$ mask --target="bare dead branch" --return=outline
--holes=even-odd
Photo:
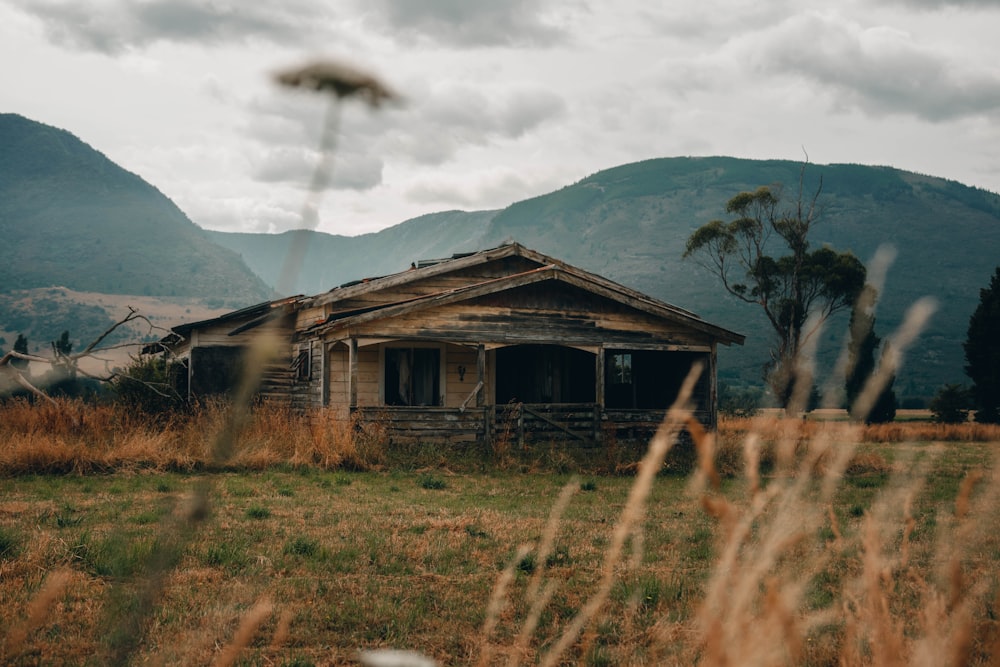
[[[30,382],[18,369],[13,369],[13,373],[10,374],[16,383],[23,388],[40,398],[48,402],[54,406],[57,405],[55,400],[50,397],[43,391]]]
[[[169,330],[154,324],[144,315],[140,313],[134,308],[129,306],[129,314],[120,320],[114,323],[85,348],[80,352],[74,355],[70,355],[70,359],[76,360],[90,355],[101,343],[105,339],[119,328],[135,321],[141,321],[147,323],[149,332],[156,330],[164,332],[168,332]],[[102,349],[112,349],[110,348],[99,348]]]
[[[6,376],[14,383],[36,396],[54,404],[56,403],[48,394],[29,380],[12,362],[18,360],[45,364],[51,367],[60,367],[94,380],[109,382],[118,377],[126,377],[132,381],[145,384],[153,392],[168,398],[173,396],[152,383],[112,370],[102,375],[79,368],[78,362],[85,358],[93,358],[95,352],[126,348],[141,345],[137,342],[122,343],[100,348],[101,343],[117,330],[125,325],[136,322],[144,322],[148,327],[149,332],[157,331],[170,332],[166,328],[156,325],[136,309],[129,305],[127,315],[115,322],[92,341],[80,352],[67,355],[55,343],[51,341],[52,357],[46,357],[13,351],[8,352],[0,358],[0,377]]]

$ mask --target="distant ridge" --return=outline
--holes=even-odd
[[[448,211],[421,216],[375,233],[351,238],[301,230],[277,235],[210,232],[200,229],[161,192],[67,132],[12,114],[0,114],[0,234],[6,254],[0,265],[0,298],[0,332],[17,333],[25,322],[76,322],[81,317],[40,310],[56,303],[36,305],[34,319],[24,312],[25,298],[10,291],[62,286],[80,292],[147,295],[235,308],[269,298],[292,236],[310,236],[294,293],[319,293],[348,281],[405,270],[411,262],[492,247],[511,239],[691,311],[727,328],[747,334],[746,347],[720,353],[720,380],[735,384],[758,384],[770,341],[766,323],[754,308],[734,300],[694,262],[681,260],[685,239],[702,223],[725,216],[724,205],[736,192],[781,183],[790,198],[797,192],[802,163],[782,160],[747,160],[720,156],[660,158],[609,168],[549,194],[522,201],[498,211]],[[945,382],[964,383],[962,343],[979,294],[1000,262],[1000,195],[952,181],[893,168],[850,164],[812,165],[806,169],[805,192],[812,193],[822,178],[821,217],[810,240],[850,250],[867,262],[882,243],[892,244],[899,254],[888,275],[877,316],[877,333],[886,338],[901,321],[908,306],[923,296],[935,297],[940,309],[911,351],[896,386],[899,396],[928,398]],[[828,368],[840,350],[845,322],[832,322],[821,352],[821,364]],[[35,341],[55,338],[59,331],[33,333]]]
[[[516,203],[500,211],[438,213],[413,219],[379,232],[357,237],[338,237],[314,232],[296,292],[316,293],[356,278],[404,270],[412,261],[491,247],[511,239],[695,312],[722,326],[748,334],[746,348],[722,352],[720,378],[733,383],[760,383],[760,368],[767,358],[767,325],[756,310],[727,296],[719,284],[692,261],[681,260],[686,239],[700,224],[725,216],[725,202],[737,192],[782,183],[789,205],[797,191],[803,163],[783,160],[751,160],[722,157],[681,157],[653,159],[603,170],[555,192]],[[811,242],[851,250],[867,263],[881,244],[893,244],[898,254],[887,279],[877,318],[877,333],[884,338],[902,321],[906,308],[922,296],[936,297],[940,310],[907,358],[907,365],[896,386],[901,396],[931,396],[943,382],[964,382],[962,342],[981,287],[986,285],[1000,259],[1000,196],[948,180],[891,168],[850,164],[812,165],[805,170],[805,193],[812,194],[822,178],[821,215]],[[212,233],[214,241],[239,251],[258,274],[272,281],[289,235]],[[842,341],[844,322],[833,322],[820,360],[830,367]]]
[[[62,286],[81,291],[179,297],[222,298],[234,306],[267,299],[271,291],[233,251],[217,245],[161,192],[66,131],[8,113],[0,115],[0,235],[8,252],[0,264],[0,284],[4,290]]]

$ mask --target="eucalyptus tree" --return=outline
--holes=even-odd
[[[726,211],[733,219],[710,221],[693,232],[687,241],[683,257],[694,258],[718,277],[726,291],[735,297],[762,310],[775,335],[770,360],[765,366],[766,379],[781,407],[788,407],[798,382],[812,384],[799,361],[800,352],[833,313],[851,307],[865,285],[866,269],[854,254],[825,247],[810,249],[809,234],[818,217],[816,204],[821,187],[808,202],[803,201],[801,179],[797,204],[790,208],[781,207],[781,186],[761,187],[752,192],[741,192],[727,202]]]

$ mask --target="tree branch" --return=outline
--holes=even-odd
[[[114,323],[79,352],[74,354],[65,354],[55,342],[51,343],[52,357],[45,357],[13,351],[8,352],[0,358],[0,376],[6,376],[16,384],[34,395],[55,405],[55,401],[44,391],[31,382],[12,362],[16,360],[45,364],[51,367],[59,366],[92,379],[108,382],[117,377],[127,377],[131,380],[145,384],[153,391],[165,397],[170,396],[147,382],[111,370],[103,376],[80,369],[78,363],[82,359],[92,356],[97,352],[139,345],[140,343],[127,343],[117,344],[104,348],[99,347],[108,337],[121,327],[137,321],[145,322],[149,328],[149,332],[156,330],[167,332],[165,328],[156,325],[130,305],[129,313]]]

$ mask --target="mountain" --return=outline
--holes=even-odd
[[[302,261],[296,269],[293,293],[316,294],[353,279],[396,272],[407,267],[412,260],[445,257],[457,252],[480,248],[483,234],[497,211],[468,212],[450,211],[425,215],[376,233],[352,237],[300,230],[290,231],[278,234],[207,232],[208,237],[215,243],[239,253],[258,275],[271,285],[276,285],[293,241],[305,243],[306,251]]]
[[[165,300],[163,312],[200,302],[209,307],[238,307],[269,298],[293,239],[304,240],[308,251],[297,269],[293,293],[318,293],[349,281],[405,270],[411,262],[481,249],[513,240],[695,312],[720,325],[748,335],[746,347],[720,351],[720,378],[731,384],[758,384],[771,341],[769,327],[758,310],[727,295],[715,278],[694,261],[681,259],[687,237],[701,224],[725,216],[725,202],[739,192],[782,183],[788,206],[796,202],[800,181],[807,200],[819,187],[820,218],[811,235],[811,243],[849,250],[867,262],[882,244],[892,244],[899,254],[887,277],[875,329],[884,338],[900,324],[907,307],[922,296],[934,296],[940,309],[909,354],[896,385],[898,395],[928,398],[944,383],[965,383],[962,343],[979,294],[1000,261],[1000,196],[952,181],[891,168],[848,164],[819,165],[777,160],[747,160],[724,157],[654,159],[604,170],[549,194],[520,202],[498,211],[450,211],[421,216],[373,234],[348,237],[299,230],[277,235],[207,232],[198,227],[161,192],[67,132],[12,114],[0,114],[0,236],[7,251],[0,265],[0,346],[23,330],[35,344],[56,338],[68,326],[77,341],[89,340],[117,318],[113,307],[88,294],[149,295]],[[831,322],[820,352],[821,367],[829,370],[842,346],[847,316]]]
[[[162,193],[135,174],[126,171],[70,133],[14,114],[0,114],[0,235],[7,251],[0,267],[0,291],[60,286],[84,292],[220,299],[235,307],[265,300],[272,293],[269,287],[248,268],[235,252],[217,245]]]
[[[764,185],[783,184],[785,205],[795,204],[801,179],[806,200],[819,188],[820,219],[811,236],[812,243],[851,251],[867,263],[883,243],[893,245],[898,256],[890,268],[877,314],[876,332],[885,338],[900,324],[907,308],[922,296],[934,296],[940,309],[908,356],[896,385],[898,395],[928,398],[945,382],[964,382],[962,342],[981,287],[986,285],[1000,259],[1000,196],[952,181],[891,168],[848,164],[818,165],[787,161],[709,157],[655,159],[608,169],[549,194],[514,204],[500,211],[438,213],[414,219],[377,233],[356,237],[339,237],[313,232],[292,232],[277,236],[211,233],[213,241],[240,252],[253,270],[271,282],[292,234],[309,234],[309,248],[294,291],[313,294],[354,279],[403,270],[412,261],[491,247],[511,239],[695,312],[716,323],[748,335],[747,346],[720,352],[720,378],[733,384],[758,384],[770,343],[768,325],[758,310],[727,295],[716,279],[694,261],[681,258],[688,235],[703,223],[725,216],[725,202],[737,193]],[[820,353],[821,367],[830,369],[843,343],[846,316],[832,321]]]

